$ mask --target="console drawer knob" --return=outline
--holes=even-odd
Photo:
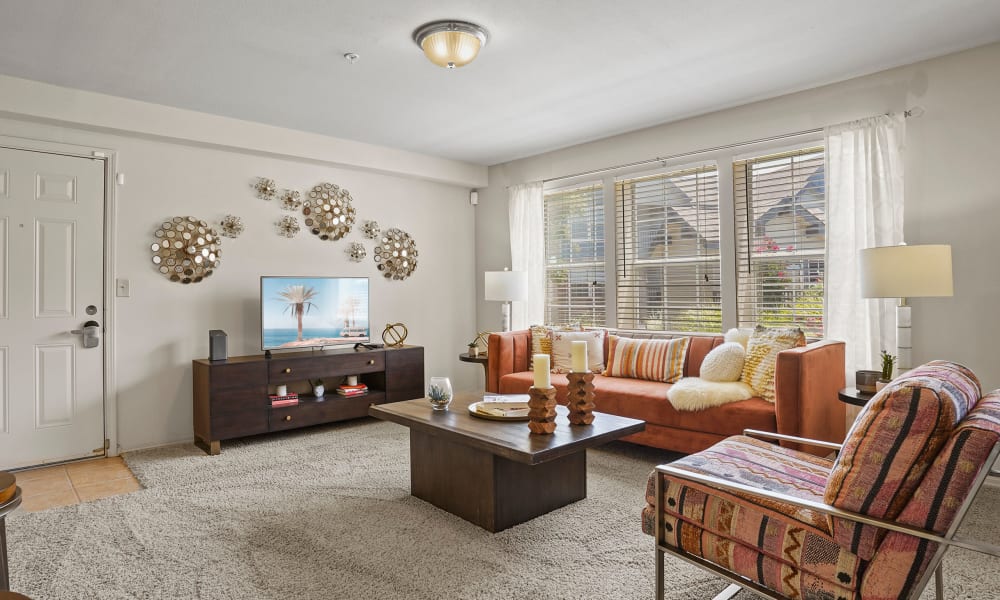
[[[285,368],[283,372],[287,374],[292,372],[292,369],[290,368]]]
[[[368,365],[373,365],[375,364],[375,360],[374,359],[370,359],[368,362]]]
[[[284,421],[290,421],[292,420],[292,416],[291,415],[287,415],[284,417]]]

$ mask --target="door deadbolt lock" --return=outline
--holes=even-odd
[[[82,329],[71,330],[71,334],[83,335],[83,348],[94,348],[100,345],[100,324],[96,321],[91,320],[84,323]]]

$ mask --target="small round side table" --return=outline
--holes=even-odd
[[[484,370],[484,376],[488,376],[488,358],[486,354],[480,354],[476,356],[473,356],[467,353],[458,354],[459,361],[470,363],[477,363],[482,365]]]
[[[862,392],[856,388],[851,387],[841,389],[838,393],[839,400],[848,404],[864,407],[875,394],[866,392]]]

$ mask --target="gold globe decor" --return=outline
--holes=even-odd
[[[426,57],[433,63],[444,68],[453,69],[467,65],[475,59],[482,47],[486,45],[489,35],[486,29],[471,22],[451,20],[444,20],[427,23],[414,30],[413,40],[423,51]]]
[[[322,183],[315,186],[308,192],[307,197],[303,202],[302,214],[305,218],[305,226],[315,235],[325,241],[338,241],[350,232],[355,221],[355,211],[350,193],[345,189],[330,183]]]
[[[154,233],[155,240],[151,247],[153,264],[159,272],[171,281],[186,284],[197,283],[212,275],[214,269],[220,267],[221,241],[216,230],[205,221],[191,216],[185,217],[174,217],[169,221],[164,221]]]
[[[386,346],[391,347],[400,346],[404,344],[408,334],[408,330],[404,324],[400,322],[397,323],[387,324],[382,334],[382,340]]]
[[[413,239],[408,233],[397,228],[390,228],[382,233],[374,250],[374,259],[378,269],[386,279],[401,280],[408,278],[416,268],[418,253]]]

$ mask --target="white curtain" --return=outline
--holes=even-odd
[[[901,115],[882,115],[826,128],[825,132],[827,209],[828,213],[826,268],[826,337],[846,341],[846,370],[851,383],[855,369],[878,369],[880,350],[896,352],[895,299],[863,299],[860,294],[859,267],[859,250],[870,247],[896,245],[903,242],[903,149],[905,134],[905,118]]]
[[[513,302],[511,324],[512,330],[523,329],[531,325],[544,323],[545,282],[544,263],[543,186],[543,182],[532,182],[508,187],[509,207],[509,219],[512,271],[526,271],[527,283],[527,297],[525,302]]]

